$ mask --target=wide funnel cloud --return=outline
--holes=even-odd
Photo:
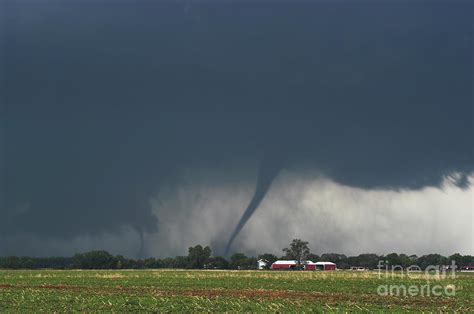
[[[215,173],[207,177],[206,186],[218,186],[239,181],[256,189],[221,224],[235,226],[219,236],[230,245],[256,210],[264,201],[276,176],[284,169],[304,174],[315,173],[340,185],[369,190],[406,191],[429,187],[440,188],[447,178],[461,188],[467,188],[474,169],[472,87],[472,4],[465,2],[414,3],[387,1],[379,4],[316,1],[300,3],[281,1],[258,3],[208,1],[188,3],[139,1],[65,1],[45,0],[36,6],[30,1],[1,1],[0,6],[0,155],[0,252],[17,253],[22,243],[1,240],[32,237],[46,241],[118,234],[130,229],[138,256],[147,256],[147,239],[163,227],[158,213],[152,210],[151,201],[156,194],[180,195],[183,190],[182,172]]]

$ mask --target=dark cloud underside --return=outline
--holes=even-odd
[[[472,23],[472,5],[466,2],[404,3],[306,3],[267,2],[258,4],[205,2],[176,3],[80,1],[2,1],[1,8],[2,117],[2,177],[5,181],[2,193],[0,234],[29,233],[40,236],[64,237],[114,231],[126,225],[149,233],[157,230],[159,217],[152,215],[149,199],[158,190],[177,186],[176,176],[184,168],[215,169],[224,164],[240,169],[247,169],[261,159],[277,172],[283,168],[314,169],[341,184],[365,188],[416,189],[426,186],[439,186],[445,177],[451,175],[462,188],[470,184],[466,177],[473,172]],[[234,170],[232,180],[256,181],[244,171],[238,176]]]

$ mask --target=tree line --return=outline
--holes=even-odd
[[[310,252],[308,242],[298,239],[294,239],[288,248],[283,249],[284,255],[279,257],[270,253],[266,253],[250,257],[242,253],[236,253],[228,258],[220,256],[213,256],[211,248],[198,245],[189,248],[187,256],[180,256],[165,258],[154,258],[136,259],[126,258],[121,255],[113,255],[106,251],[100,250],[77,254],[71,257],[44,257],[10,256],[0,257],[0,268],[9,269],[151,269],[168,268],[191,269],[257,269],[257,260],[262,259],[267,262],[266,269],[275,261],[279,259],[287,259],[296,260],[299,265],[308,260],[315,261],[327,261],[336,263],[337,267],[341,269],[347,269],[354,266],[372,269],[376,269],[382,260],[385,266],[399,265],[405,268],[416,265],[423,269],[430,265],[449,265],[453,260],[458,267],[474,266],[474,256],[468,255],[454,254],[450,256],[443,256],[439,254],[430,254],[421,256],[392,253],[386,255],[368,254],[362,254],[355,256],[347,256],[343,254],[327,253],[319,256]]]

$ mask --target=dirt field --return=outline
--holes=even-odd
[[[95,311],[99,310],[124,311],[146,310],[153,311],[286,311],[294,310],[327,311],[421,310],[426,311],[458,311],[467,312],[474,311],[474,274],[456,274],[455,278],[422,274],[399,274],[387,276],[373,272],[353,272],[345,271],[323,272],[244,271],[126,270],[109,271],[50,270],[0,270],[0,311]]]

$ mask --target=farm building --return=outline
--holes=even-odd
[[[282,270],[285,269],[292,269],[296,267],[297,263],[297,261],[293,260],[277,260],[271,265],[271,269],[275,270],[278,269]]]
[[[259,259],[257,262],[257,266],[259,270],[265,269],[267,267],[268,261],[263,259]]]
[[[335,270],[336,268],[336,264],[329,262],[317,262],[315,263],[311,261],[306,261],[304,268],[306,270]],[[297,261],[293,260],[278,260],[271,265],[271,269],[276,270],[285,270],[292,269],[296,268],[297,265]]]
[[[465,266],[461,267],[460,271],[463,272],[474,272],[474,266]]]
[[[331,262],[318,262],[314,263],[312,262],[308,262],[305,267],[306,270],[335,270],[336,268],[336,264]]]

